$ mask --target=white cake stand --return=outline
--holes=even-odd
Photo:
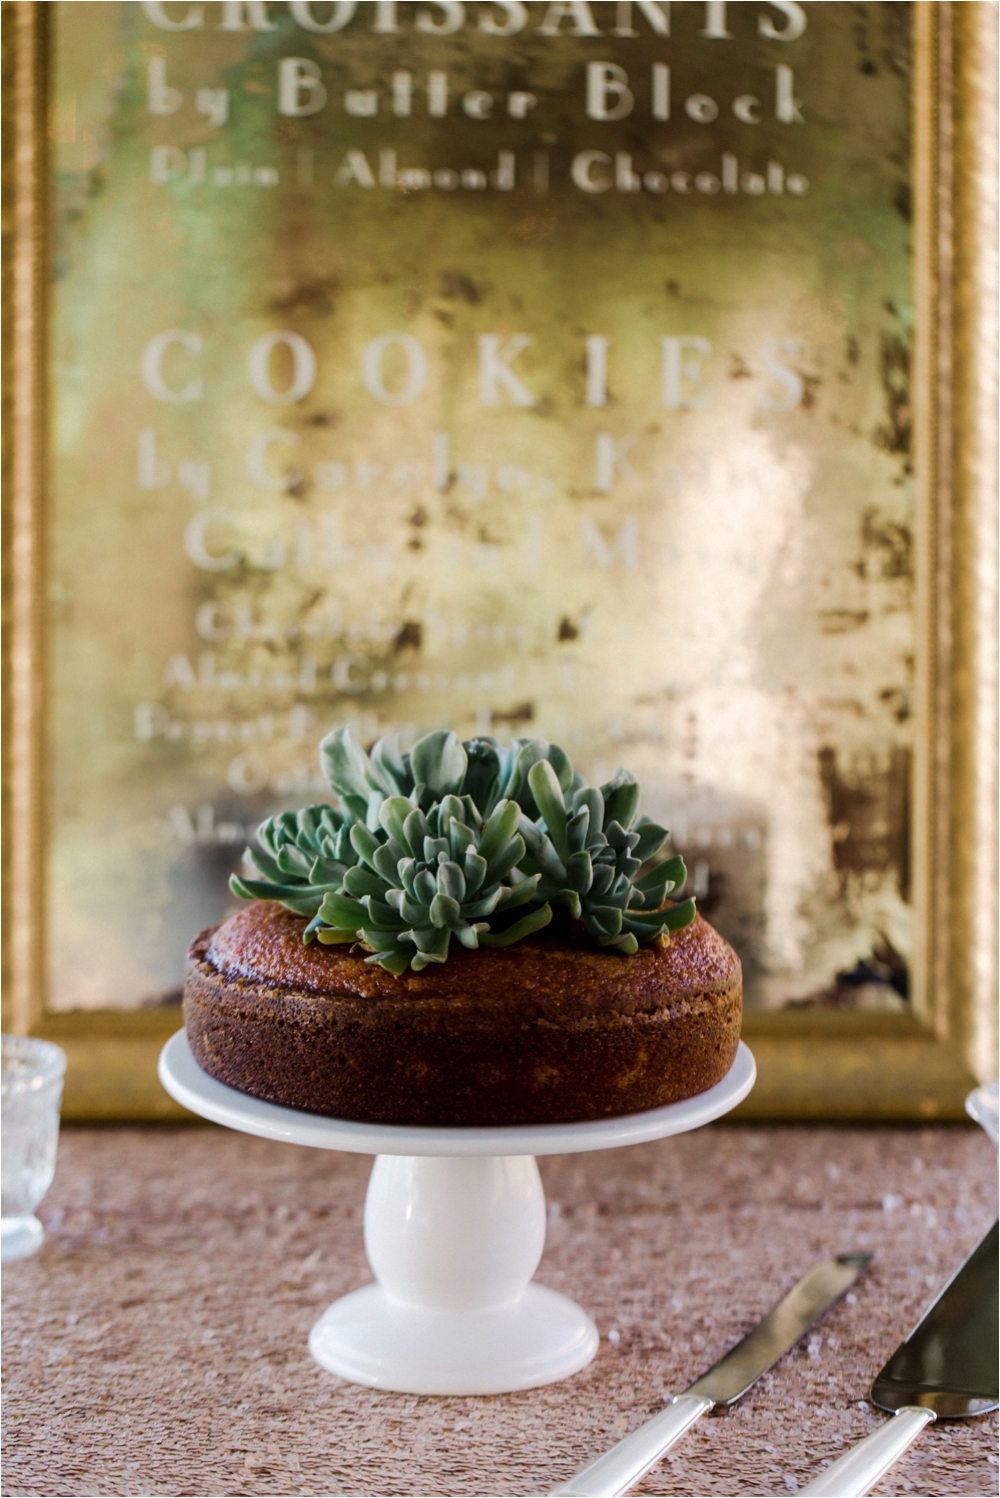
[[[399,1126],[342,1121],[259,1101],[216,1081],[198,1067],[182,1030],[167,1043],[159,1059],[159,1079],[175,1101],[206,1119],[252,1135],[312,1147],[375,1155],[364,1211],[364,1246],[377,1281],[334,1302],[313,1327],[308,1346],[319,1365],[350,1381],[379,1389],[422,1394],[492,1394],[534,1387],[562,1379],[588,1365],[598,1348],[598,1334],[589,1317],[569,1298],[530,1282],[542,1254],[546,1227],[545,1199],[534,1155],[589,1151],[637,1144],[698,1128],[728,1112],[750,1092],[756,1075],[752,1053],[741,1043],[732,1069],[720,1083],[694,1098],[646,1112],[584,1123],[490,1127]]]

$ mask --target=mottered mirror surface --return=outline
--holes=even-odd
[[[316,747],[329,728],[348,723],[364,745],[393,729],[410,741],[429,728],[553,738],[596,781],[625,765],[644,783],[643,809],[670,827],[702,909],[741,952],[750,1003],[905,1008],[912,930],[908,875],[913,617],[911,592],[909,4],[643,3],[85,3],[49,5],[52,185],[48,522],[47,962],[50,1009],[134,1008],[177,996],[187,941],[234,906],[226,879],[265,814],[327,798]]]

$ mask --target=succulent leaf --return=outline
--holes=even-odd
[[[323,945],[342,944],[353,943],[356,939],[356,932],[325,927],[317,928],[316,934]]]
[[[278,865],[276,858],[261,849],[249,847],[244,852],[244,863],[253,868],[265,878],[275,883],[283,883],[283,877]]]
[[[634,881],[634,887],[647,897],[644,903],[649,904],[649,896],[659,896],[657,903],[661,903],[666,894],[683,887],[687,878],[687,871],[682,857],[678,855],[655,866],[644,875]]]
[[[449,824],[453,820],[463,821],[466,813],[464,804],[458,796],[447,792],[442,798],[437,809],[438,822],[437,833],[439,837],[447,837]]]
[[[375,744],[370,755],[371,770],[368,774],[387,795],[399,794],[406,795],[413,789],[413,778],[407,756],[401,754],[398,734],[387,734]]]
[[[566,868],[548,837],[542,837],[534,853],[535,862],[538,869],[549,878],[561,884],[566,881]]]
[[[619,907],[611,905],[592,905],[584,913],[583,918],[585,925],[602,935],[616,935],[621,931],[623,916],[622,911]]]
[[[348,727],[332,731],[320,743],[320,762],[332,789],[340,796],[355,796],[367,800],[373,787],[370,761],[362,748],[355,741]]]
[[[424,860],[429,863],[435,862],[442,854],[446,856],[450,850],[448,839],[426,837],[424,841],[422,853]]]
[[[505,911],[529,902],[534,899],[541,877],[538,873],[513,886],[501,886],[501,898]],[[505,893],[507,898],[502,898]]]
[[[428,826],[427,821],[421,810],[418,808],[411,811],[406,816],[403,823],[404,842],[413,850],[421,849],[424,840],[428,835]]]
[[[468,757],[468,763],[462,793],[471,798],[482,817],[488,817],[500,798],[501,778],[503,768],[498,745],[488,739],[482,738],[468,742],[465,746]]]
[[[664,912],[664,927],[668,930],[675,930],[680,929],[692,922],[696,913],[695,899],[689,898],[668,908]]]
[[[473,924],[463,923],[455,927],[454,933],[462,945],[468,949],[477,949],[479,942],[479,934],[489,930],[487,923],[479,923]]]
[[[504,931],[480,936],[480,946],[501,947],[510,945],[528,935],[547,926],[552,918],[551,906],[545,904],[527,915]]]
[[[474,901],[466,903],[463,907],[466,916],[474,919],[492,914],[500,903],[503,890],[503,885],[495,885],[490,888],[489,892],[481,896]]]
[[[567,847],[570,854],[586,850],[590,823],[590,814],[588,806],[584,806],[573,815],[566,824],[566,835]]]
[[[365,912],[360,900],[341,894],[331,893],[325,896],[320,908],[319,915],[327,923],[356,933],[363,921]]]
[[[365,822],[367,815],[369,798],[367,794],[363,796],[338,792],[344,813],[351,822],[361,821]]]
[[[550,743],[547,747],[546,758],[553,767],[562,790],[567,793],[573,788],[574,774],[571,762],[568,756],[560,746]]]
[[[402,796],[392,796],[383,801],[379,810],[379,823],[388,835],[390,840],[395,842],[411,855],[415,850],[409,846],[405,830],[405,823],[412,809],[410,802]]]
[[[396,949],[396,937],[395,933],[371,927],[362,927],[358,933],[360,938],[376,953],[393,953]]]
[[[467,892],[469,896],[474,895],[482,886],[488,866],[486,861],[471,845],[466,851],[464,861],[464,869],[466,880]]]
[[[505,797],[516,800],[530,819],[537,819],[541,814],[529,782],[529,774],[533,765],[542,761],[551,762],[561,789],[566,794],[572,792],[576,783],[571,764],[563,749],[542,739],[515,739],[513,747],[514,751],[509,772],[503,793]]]
[[[519,834],[515,834],[511,839],[506,848],[489,860],[485,879],[487,883],[503,880],[522,859],[525,853],[525,846]]]
[[[349,894],[357,898],[367,895],[381,895],[384,889],[384,883],[377,875],[361,865],[348,870],[344,878],[342,888]]]
[[[452,858],[457,859],[462,857],[467,849],[473,846],[475,842],[475,833],[473,829],[464,823],[452,818],[449,828],[449,839]]]
[[[547,760],[538,760],[528,771],[528,782],[537,805],[545,822],[548,834],[557,852],[564,861],[568,854],[566,810],[562,788],[552,764]]]
[[[459,901],[445,894],[438,892],[431,901],[429,909],[432,922],[436,927],[456,927],[461,919],[461,909]]]
[[[350,829],[350,838],[352,846],[360,859],[372,866],[375,852],[380,845],[379,840],[371,829],[363,822],[357,820]]]
[[[568,887],[557,891],[553,898],[566,908],[570,919],[577,920],[581,919],[583,908],[579,892],[574,889]]]
[[[466,896],[466,882],[462,869],[456,862],[446,862],[439,867],[438,878],[438,886],[440,892],[457,901],[461,902]]]
[[[478,839],[478,853],[488,861],[502,850],[520,828],[523,819],[520,807],[514,801],[502,800],[497,805],[486,822]]]
[[[390,885],[394,883],[401,866],[401,861],[395,857],[388,844],[380,844],[374,851],[370,862],[376,873]]]
[[[628,772],[620,769],[613,780],[600,788],[605,800],[605,821],[616,821],[625,829],[630,829],[637,816],[641,792],[638,784]]]
[[[639,840],[634,849],[634,854],[643,862],[647,861],[659,852],[668,835],[666,830],[647,818],[641,817],[633,829],[638,836]]]
[[[415,783],[424,785],[432,800],[437,800],[450,793],[454,794],[461,790],[468,764],[468,758],[464,746],[454,733],[449,731],[435,731],[419,740],[411,750],[410,761]]]
[[[538,812],[527,789],[527,776],[532,765],[544,757],[544,741],[518,739],[514,741],[514,753],[503,792],[505,798],[516,800],[530,816]],[[531,802],[530,810],[524,799],[526,791]]]

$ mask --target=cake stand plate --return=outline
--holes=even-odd
[[[624,1147],[695,1129],[727,1113],[749,1093],[756,1077],[753,1057],[742,1041],[730,1072],[718,1085],[695,1097],[651,1111],[581,1123],[487,1127],[440,1127],[368,1124],[322,1117],[251,1098],[215,1080],[199,1069],[182,1030],[165,1045],[158,1067],[161,1082],[172,1097],[195,1114],[238,1131],[293,1144],[375,1155],[364,1213],[365,1248],[377,1281],[334,1302],[311,1330],[309,1349],[319,1365],[350,1381],[380,1389],[427,1394],[488,1394],[534,1387],[559,1380],[587,1366],[598,1348],[598,1334],[589,1317],[567,1297],[530,1282],[544,1246],[546,1212],[535,1156]]]

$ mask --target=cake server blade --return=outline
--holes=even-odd
[[[830,1465],[800,1492],[804,1495],[828,1495],[832,1498],[859,1498],[870,1491],[926,1426],[937,1418],[970,1418],[998,1408],[998,1249],[1000,1224],[994,1224],[879,1374],[871,1387],[870,1400],[879,1408],[894,1412],[894,1417]]]
[[[806,1330],[852,1285],[871,1258],[871,1254],[857,1253],[828,1258],[815,1265],[730,1352],[664,1409],[552,1492],[570,1498],[617,1498],[639,1481],[699,1418],[715,1406],[732,1404],[803,1335]]]

